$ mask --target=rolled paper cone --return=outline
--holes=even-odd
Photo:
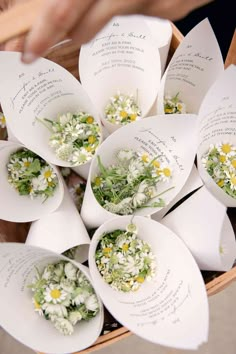
[[[7,139],[9,142],[13,142],[16,143],[21,144],[19,140],[15,137],[10,128],[7,126]]]
[[[12,52],[0,52],[1,80],[0,97],[3,110],[7,120],[7,125],[15,137],[28,148],[44,158],[46,160],[58,166],[71,167],[70,163],[57,157],[54,151],[49,145],[49,141],[51,134],[50,130],[41,122],[44,118],[55,120],[60,115],[68,113],[75,113],[81,111],[91,114],[101,128],[100,120],[93,105],[88,96],[77,79],[65,69],[52,61],[42,58],[30,66],[25,66],[20,59],[20,53]],[[99,141],[102,142],[102,135]],[[87,162],[84,165],[91,163]]]
[[[94,37],[92,41],[82,47],[80,52],[79,63],[79,69],[82,85],[88,93],[100,115],[103,124],[110,134],[122,126],[122,124],[114,124],[108,121],[105,116],[105,108],[109,101],[110,97],[116,95],[118,91],[122,94],[134,96],[141,111],[141,117],[146,117],[156,98],[160,83],[161,71],[160,55],[157,47],[150,38],[151,32],[143,18],[139,16],[128,16],[128,18],[124,17],[116,17],[110,21],[108,25]]]
[[[14,243],[0,243],[0,257],[1,279],[0,285],[1,297],[0,309],[1,313],[0,325],[12,336],[17,340],[37,352],[65,354],[82,350],[92,345],[99,336],[102,329],[104,317],[102,304],[98,295],[100,310],[96,316],[88,321],[82,321],[76,324],[73,335],[65,336],[56,330],[52,324],[34,311],[34,307],[32,303],[32,292],[28,287],[32,282],[36,274],[36,267],[40,272],[49,264],[57,263],[62,260],[68,261],[81,270],[86,277],[91,282],[88,271],[80,264],[60,255],[41,248]],[[21,321],[21,326],[17,325],[17,321]],[[6,302],[11,304],[6,309]]]
[[[194,349],[207,340],[208,332],[208,304],[205,286],[199,269],[190,252],[184,244],[171,230],[152,220],[138,216],[121,216],[108,221],[98,228],[92,239],[89,252],[89,264],[91,277],[95,288],[109,312],[123,325],[137,335],[148,341],[159,344],[181,349]],[[145,280],[137,291],[124,292],[113,289],[109,284],[105,282],[98,269],[96,263],[95,255],[98,244],[104,234],[117,230],[125,230],[130,222],[136,226],[138,237],[149,244],[156,261],[156,271],[154,277],[149,281]]]
[[[154,46],[158,48],[160,55],[161,67],[161,71],[163,75],[165,68],[169,51],[172,35],[172,29],[170,21],[163,19],[160,18],[147,16],[146,18],[145,16],[145,21],[147,24],[151,32],[151,38]]]
[[[87,163],[79,166],[73,167],[70,168],[80,176],[86,180],[88,179],[89,171],[91,163],[92,162],[89,162]]]
[[[78,212],[69,194],[67,187],[65,186],[64,198],[60,206],[56,211],[49,214],[32,223],[25,243],[28,245],[41,247],[60,254],[78,245],[78,252],[76,252],[76,261],[83,263],[88,259],[88,251],[90,242],[90,238]]]
[[[58,180],[58,185],[55,190],[53,196],[49,197],[44,201],[42,198],[38,197],[31,199],[29,195],[20,195],[16,189],[8,182],[8,175],[7,166],[11,154],[26,147],[24,146],[13,142],[6,141],[0,144],[0,168],[1,172],[0,185],[0,193],[1,197],[0,210],[0,219],[16,222],[27,222],[36,220],[41,218],[56,210],[60,205],[62,201],[64,193],[62,178],[58,169],[53,165],[49,164],[53,169],[57,176]]]
[[[107,167],[115,163],[117,152],[122,149],[130,149],[147,154],[152,158],[159,156],[164,156],[167,160],[173,175],[169,182],[160,183],[158,187],[158,195],[163,193],[162,197],[167,205],[171,202],[183,187],[191,171],[196,153],[195,136],[195,124],[196,116],[192,115],[182,115],[177,119],[173,115],[170,117],[163,116],[149,117],[142,121],[133,123],[121,128],[106,139],[99,148],[97,152],[97,156],[99,155],[104,166]],[[97,158],[94,158],[91,164],[90,171],[83,201],[81,212],[81,216],[85,224],[89,228],[95,228],[116,215],[104,209],[97,201],[92,190],[91,183],[99,173]],[[154,214],[162,208],[146,207],[135,211],[134,215],[140,215],[144,216]],[[160,197],[152,198],[152,202],[158,201]]]
[[[236,104],[235,106],[236,98],[235,86],[236,74],[236,67],[232,64],[218,78],[209,90],[202,104],[199,112],[198,131],[198,147],[197,151],[198,169],[201,177],[209,191],[223,204],[228,207],[236,207],[236,197],[233,197],[228,194],[221,188],[220,188],[207,171],[203,165],[202,160],[213,145],[219,148],[219,144],[222,143],[232,145],[236,148]],[[235,167],[228,165],[219,163],[222,170],[228,169],[228,174],[223,174],[225,182],[230,183],[230,187],[232,190],[236,190],[236,186],[233,182],[236,175]],[[221,152],[225,157],[230,156],[231,151],[226,154],[222,151]],[[232,179],[232,183],[228,181]]]
[[[185,184],[178,195],[169,203],[167,207],[165,207],[160,211],[156,214],[154,213],[151,217],[152,219],[156,221],[160,221],[167,213],[171,208],[183,198],[185,197],[192,192],[199,188],[203,186],[203,183],[200,177],[196,167],[194,164],[191,172]]]
[[[202,102],[206,94],[216,79],[224,70],[224,64],[220,48],[213,30],[208,19],[204,19],[189,32],[184,38],[176,50],[166,70],[166,77],[162,78],[161,87],[158,94],[163,98],[167,95],[171,97],[175,97],[177,93],[179,98],[185,105],[187,113],[191,113],[198,114]],[[159,103],[159,114],[162,114],[164,102],[163,100],[161,106]]]
[[[199,268],[203,270],[228,271],[232,266],[236,257],[236,245],[234,233],[232,226],[227,215],[225,206],[221,203],[209,193],[206,187],[202,187],[177,208],[161,220],[161,223],[169,228],[181,238],[189,249],[199,266]]]

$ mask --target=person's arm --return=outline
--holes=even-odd
[[[95,34],[114,16],[118,15],[137,14],[141,14],[165,18],[173,21],[184,17],[191,11],[213,0],[45,0],[43,8],[36,21],[24,42],[23,54],[22,59],[25,63],[29,63],[33,61],[44,54],[49,48],[65,38],[70,38],[75,41],[80,45],[92,39]],[[24,0],[0,0],[0,4],[5,2],[5,7],[13,2],[26,1]],[[6,44],[6,49],[9,49],[9,45],[14,47],[14,42]]]

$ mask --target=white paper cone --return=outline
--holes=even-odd
[[[137,335],[149,341],[170,347],[185,349],[194,349],[207,340],[208,332],[208,305],[206,291],[200,271],[189,251],[174,233],[160,224],[147,218],[125,216],[110,220],[104,224],[97,230],[92,239],[89,254],[89,264],[94,286],[101,297],[104,304],[109,311],[118,321]],[[118,229],[124,229],[132,222],[138,227],[138,237],[148,242],[151,247],[152,252],[156,257],[157,266],[156,275],[149,281],[145,281],[137,292],[126,293],[112,289],[102,278],[95,263],[95,253],[97,245],[103,234]]]
[[[50,321],[47,321],[42,317],[35,313],[32,302],[32,291],[27,287],[32,281],[36,271],[35,266],[41,271],[47,264],[59,262],[61,260],[66,260],[71,262],[86,275],[90,281],[88,274],[83,266],[55,253],[35,247],[12,243],[0,243],[0,258],[1,280],[0,286],[1,296],[0,310],[1,314],[0,325],[11,335],[20,342],[38,352],[57,354],[64,354],[79,351],[92,345],[98,337],[102,328],[103,322],[103,308],[99,299],[100,310],[96,317],[88,321],[82,321],[76,325],[74,332],[71,336],[64,336],[55,329]],[[6,307],[6,302],[10,305]]]
[[[161,69],[163,75],[165,68],[171,41],[172,35],[172,29],[170,21],[163,19],[160,18],[147,16],[148,17],[142,16],[147,24],[151,32],[151,39],[153,43],[153,45],[157,47],[159,49],[161,64]]]
[[[70,196],[66,186],[65,185],[65,190],[63,202],[57,210],[32,223],[26,240],[26,244],[41,247],[57,253],[62,253],[76,246],[79,246],[79,252],[76,253],[76,260],[82,263],[88,259],[88,251],[90,242],[90,238],[77,210]]]
[[[42,58],[35,63],[30,65],[23,65],[20,59],[20,53],[10,52],[0,52],[0,59],[1,76],[0,97],[2,107],[7,120],[7,124],[15,137],[30,149],[51,163],[60,166],[70,166],[70,163],[58,158],[48,143],[52,132],[36,119],[48,118],[52,120],[56,119],[58,115],[70,112],[72,113],[82,111],[90,113],[100,126],[100,120],[87,94],[82,87],[78,80],[64,68],[53,62]]]
[[[168,227],[182,239],[191,252],[199,266],[203,270],[228,271],[232,266],[236,257],[236,246],[234,233],[231,225],[226,213],[226,207],[222,204],[209,193],[205,187],[202,187],[176,209],[165,217],[161,222],[164,225]]]
[[[220,49],[216,38],[208,19],[205,19],[192,29],[185,37],[175,52],[166,70],[166,75],[164,85],[162,84],[158,95],[162,96],[169,95],[173,97],[179,92],[179,97],[186,105],[187,112],[197,114],[203,99],[205,95],[218,76],[224,69],[224,65]],[[159,115],[163,113],[163,100],[161,105],[159,101],[158,110]]]
[[[156,221],[160,221],[164,216],[176,203],[189,194],[203,185],[203,183],[200,177],[196,167],[194,164],[191,172],[185,184],[178,195],[169,203],[167,207],[164,208],[157,213],[152,215],[151,218]]]
[[[206,186],[213,195],[227,207],[236,207],[236,198],[234,198],[225,193],[214,181],[202,165],[201,158],[208,151],[211,144],[228,143],[236,146],[236,93],[235,89],[236,75],[236,66],[231,65],[218,79],[208,92],[202,104],[199,112],[198,137],[199,142],[198,151],[198,166],[199,172]],[[236,174],[236,169],[234,173],[232,170],[232,174]]]
[[[184,185],[191,171],[193,164],[196,151],[195,146],[195,126],[196,116],[192,115],[182,115],[176,119],[176,116],[165,116],[149,117],[142,121],[130,124],[120,129],[105,140],[96,153],[100,156],[102,162],[105,166],[109,166],[114,163],[116,154],[121,149],[131,149],[149,154],[153,158],[160,155],[166,156],[173,171],[173,176],[170,182],[161,184],[158,188],[158,192],[160,193],[172,187],[175,187],[162,195],[167,205],[171,202],[180,191]],[[87,227],[91,228],[100,226],[104,222],[115,215],[105,210],[96,200],[91,187],[91,182],[99,172],[98,168],[97,159],[96,157],[91,164],[90,172],[81,211],[81,216]],[[159,209],[150,207],[136,210],[135,214],[144,216],[153,214]],[[152,202],[159,199],[155,197]]]
[[[75,167],[72,167],[70,168],[80,176],[86,180],[88,179],[89,171],[91,163],[90,161],[89,163],[87,163],[83,165]]]
[[[109,123],[105,118],[104,110],[109,101],[110,97],[116,95],[118,91],[123,94],[132,95],[138,98],[138,104],[142,112],[142,117],[145,117],[155,101],[159,87],[161,75],[160,55],[157,47],[153,45],[150,40],[151,32],[144,20],[137,16],[129,17],[116,17],[109,22],[107,26],[95,36],[93,40],[81,48],[79,62],[79,71],[82,84],[101,116],[105,128],[111,133],[118,129],[121,125]]]
[[[15,189],[8,181],[8,177],[7,164],[8,164],[10,155],[16,151],[25,148],[22,145],[12,142],[7,141],[0,144],[0,168],[1,172],[0,185],[0,193],[1,197],[0,208],[0,219],[16,222],[27,222],[36,220],[45,216],[54,211],[58,208],[62,201],[64,193],[64,189],[61,176],[58,170],[54,165],[50,165],[53,169],[57,176],[58,180],[58,185],[52,197],[50,197],[45,201],[41,198],[37,197],[32,200],[29,196],[24,196],[19,194]]]

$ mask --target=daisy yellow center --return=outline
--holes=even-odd
[[[173,111],[173,109],[169,108],[165,108],[165,113],[172,113]]]
[[[159,162],[155,160],[155,161],[152,162],[152,165],[155,167],[159,168],[160,166],[160,162]]]
[[[40,309],[41,307],[39,303],[35,300],[34,301],[34,305],[36,309]]]
[[[85,149],[87,150],[85,151],[91,152],[93,150],[91,146],[87,146]]]
[[[120,113],[120,117],[125,118],[127,118],[128,114],[126,111],[122,110]]]
[[[236,186],[236,176],[232,177],[231,178],[230,180],[232,184]]]
[[[89,144],[93,144],[96,140],[96,137],[92,135],[88,137],[88,140]]]
[[[100,186],[101,184],[101,178],[97,177],[95,179],[95,184],[96,186]]]
[[[125,251],[127,251],[129,247],[128,244],[124,243],[122,246],[122,250]]]
[[[60,290],[58,289],[53,289],[52,291],[51,289],[50,295],[53,299],[57,299],[60,298],[61,294]]]
[[[226,154],[231,152],[231,148],[230,144],[222,144],[221,150],[225,153],[226,153]]]
[[[86,121],[88,124],[92,124],[94,122],[94,118],[91,116],[89,116],[86,120]]]
[[[226,160],[226,156],[222,155],[220,155],[219,159],[221,163],[224,163]]]
[[[130,116],[130,120],[133,121],[135,121],[137,117],[137,114],[131,114]]]
[[[224,180],[221,180],[217,182],[217,184],[219,187],[223,187],[224,185]]]
[[[6,120],[4,116],[2,116],[1,118],[0,116],[0,120],[2,124],[5,124],[6,122]]]
[[[136,278],[136,281],[139,283],[143,283],[145,279],[143,278],[145,277],[139,276]]]
[[[142,157],[142,161],[144,162],[148,162],[149,159],[147,154],[143,154]]]
[[[231,165],[235,168],[236,168],[236,159],[235,159],[231,161]]]
[[[113,248],[107,247],[103,249],[103,254],[107,257],[109,257],[109,253],[113,250],[111,249]]]
[[[171,170],[169,168],[165,168],[163,169],[163,173],[166,177],[170,177],[171,175]]]
[[[52,171],[48,170],[44,172],[44,176],[46,180],[47,179],[51,177],[52,175]]]
[[[26,167],[26,168],[30,166],[30,162],[29,161],[25,161],[24,163],[24,167]]]

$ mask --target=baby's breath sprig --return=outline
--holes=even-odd
[[[172,172],[171,169],[165,161],[163,156],[152,158],[146,153],[140,153],[130,149],[120,149],[116,155],[116,163],[108,167],[104,166],[99,155],[97,156],[100,173],[93,179],[91,184],[94,195],[101,206],[112,213],[122,215],[132,214],[137,209],[148,207],[164,207],[166,202],[159,196],[165,192],[158,194],[158,185],[163,182],[169,182],[172,176]],[[159,197],[156,202],[151,203],[152,199],[156,198]]]
[[[59,115],[57,120],[54,121],[46,118],[37,120],[44,124],[52,133],[49,144],[55,152],[57,157],[71,164],[71,166],[77,166],[86,163],[92,159],[100,143],[101,137],[101,131],[99,125],[92,116],[84,112],[79,112],[77,113],[70,113]]]
[[[215,144],[210,145],[209,149],[202,157],[202,161],[203,165],[216,184],[226,192],[230,197],[236,198],[236,146],[228,142],[223,142]]]
[[[137,99],[135,99],[133,95],[128,95],[122,94],[118,92],[117,94],[111,97],[110,98],[109,102],[106,106],[105,109],[105,119],[106,119],[111,123],[116,124],[120,124],[125,125],[140,119],[141,117],[141,111],[137,103]]]
[[[46,319],[51,321],[55,328],[64,335],[71,335],[74,331],[74,326],[79,322],[83,320],[88,320],[96,316],[99,311],[99,303],[92,286],[84,274],[71,263],[64,261],[60,261],[57,263],[47,265],[41,273],[38,270],[32,284],[28,286],[33,291],[33,302],[35,311]]]
[[[99,271],[105,282],[109,284],[113,289],[124,292],[137,291],[145,280],[150,281],[155,274],[156,268],[156,264],[155,257],[152,253],[150,245],[138,237],[137,232],[137,227],[136,229],[132,223],[132,227],[127,227],[127,230],[122,230],[118,229],[108,233],[103,234],[98,244],[95,255],[96,264]]]
[[[51,166],[44,160],[33,152],[24,148],[17,151],[11,154],[7,165],[8,175],[8,181],[17,191],[21,195],[29,195],[33,199],[39,197],[46,199],[49,197],[53,196],[56,189],[58,185],[58,178],[55,172]]]
[[[164,98],[164,110],[165,114],[186,114],[186,106],[179,98],[179,93],[178,93],[173,97],[166,95]]]

